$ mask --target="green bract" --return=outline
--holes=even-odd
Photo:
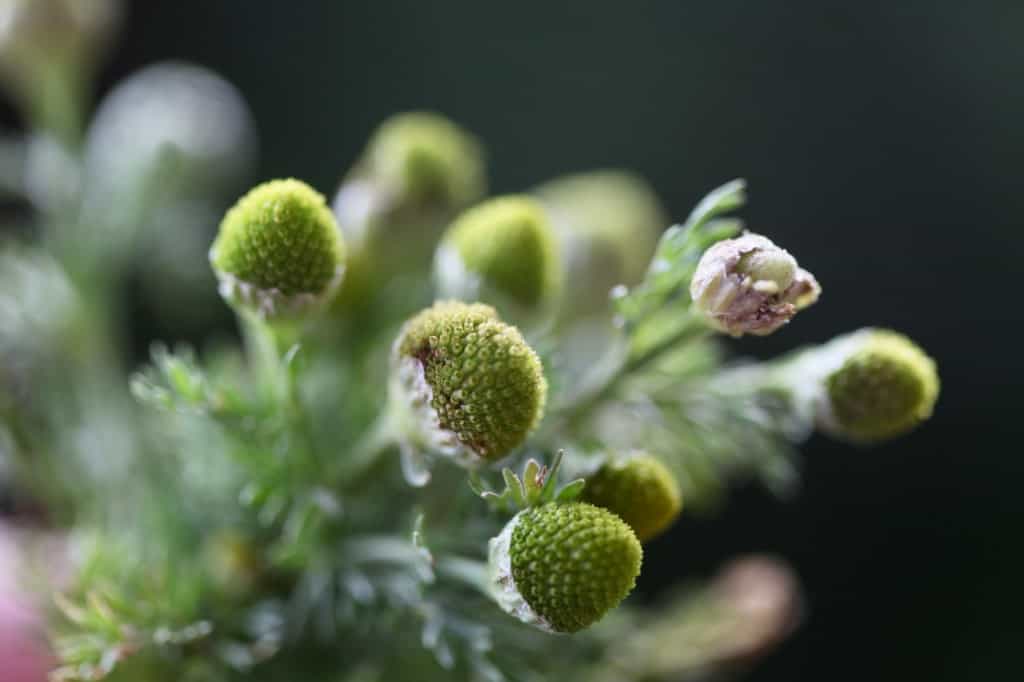
[[[450,301],[437,303],[409,320],[405,325],[396,344],[397,373],[401,376],[402,398],[428,403],[432,413],[428,417],[441,432],[452,434],[460,444],[479,457],[491,460],[500,458],[521,444],[542,418],[548,386],[539,359],[516,328],[499,321],[495,309],[485,305]]]
[[[619,462],[609,461],[587,480],[582,496],[584,501],[612,511],[630,525],[641,542],[645,542],[667,529],[678,516],[682,507],[682,499],[678,483],[675,477],[661,461],[649,455],[639,454]]]
[[[829,400],[830,420],[833,430],[856,440],[873,441],[895,437],[908,431],[930,416],[939,393],[939,381],[934,361],[907,337],[892,331],[876,329],[867,332],[858,348],[848,356],[840,368],[826,378],[826,388]]]
[[[524,510],[514,517],[499,536],[491,541],[490,561],[495,596],[502,608],[523,621],[550,631],[572,633],[590,626],[619,604],[633,590],[642,560],[642,549],[634,532],[624,521],[609,511],[585,503],[571,502],[562,504],[550,503]]]
[[[534,200],[525,196],[506,196],[487,201],[463,213],[448,229],[436,254],[435,275],[442,295],[473,299],[494,295],[499,303],[507,302],[523,308],[535,308],[552,299],[560,288],[561,271],[554,234],[543,208]]]
[[[288,179],[271,181],[256,187],[243,197],[226,214],[210,252],[210,260],[218,277],[222,296],[267,318],[299,313],[329,298],[335,291],[343,273],[344,247],[334,218],[320,194],[301,181]]]
[[[473,200],[482,194],[485,183],[482,152],[476,139],[443,116],[427,112],[408,112],[393,116],[380,125],[371,139],[366,153],[371,175],[391,189],[395,194],[414,199],[436,200],[458,206]]]

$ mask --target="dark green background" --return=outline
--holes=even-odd
[[[916,338],[938,358],[945,388],[934,421],[912,436],[872,450],[851,449],[816,437],[805,450],[805,488],[796,500],[781,504],[756,488],[737,491],[732,504],[717,520],[688,520],[649,548],[642,588],[649,594],[683,574],[707,574],[733,553],[770,550],[794,562],[806,587],[809,613],[801,630],[751,676],[755,680],[996,680],[1019,676],[1022,597],[1021,395],[1020,292],[1024,284],[1021,173],[1024,150],[1024,2],[931,1],[869,2],[811,0],[683,2],[404,2],[149,0],[132,4],[122,40],[103,76],[104,87],[153,59],[182,58],[214,68],[242,89],[255,113],[262,145],[258,178],[298,175],[329,193],[377,121],[398,109],[433,108],[449,114],[487,140],[495,191],[515,191],[562,172],[610,165],[631,167],[650,177],[678,219],[709,188],[737,175],[750,180],[749,224],[787,247],[818,274],[826,293],[818,306],[771,339],[738,344],[738,352],[767,355],[865,324],[895,325]]]

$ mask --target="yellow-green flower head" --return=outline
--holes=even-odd
[[[256,187],[238,201],[221,222],[219,233],[211,248],[210,260],[219,281],[219,290],[224,298],[268,319],[298,315],[325,302],[336,290],[344,270],[344,246],[332,213],[325,204],[324,197],[301,181],[289,179],[271,181]]]
[[[547,394],[547,385],[540,360],[517,329],[500,321],[495,310],[487,305],[448,301],[437,303],[406,322],[395,344],[393,356],[393,397],[400,406],[411,407],[417,415],[413,420],[421,438],[431,449],[467,461],[500,459],[523,443],[542,418]]]
[[[799,267],[792,255],[761,235],[749,233],[737,238],[724,240],[712,245],[703,255],[691,281],[690,294],[696,310],[703,314],[709,325],[722,332],[737,337],[745,334],[768,335],[786,323],[799,311],[816,302],[820,294],[820,287],[812,274]]]
[[[519,310],[536,310],[553,299],[560,289],[561,271],[554,234],[543,208],[537,201],[526,196],[505,196],[486,201],[466,211],[454,221],[445,234],[435,256],[435,277],[441,296],[472,300],[481,299],[514,306]]]
[[[486,184],[482,150],[475,137],[443,116],[428,112],[407,112],[392,116],[379,126],[370,140],[366,156],[371,177],[384,185],[395,195],[414,200],[434,201],[448,205],[462,206],[481,195]]]
[[[885,329],[868,329],[841,339],[844,358],[840,366],[829,374],[824,381],[827,398],[820,416],[825,429],[856,441],[877,441],[891,438],[908,432],[931,415],[939,393],[939,382],[935,362],[918,346],[906,336]]]
[[[640,541],[645,542],[667,529],[677,518],[683,506],[678,480],[660,460],[647,454],[639,453],[620,461],[608,461],[594,474],[588,477],[581,499],[615,513],[631,526]]]
[[[654,189],[640,176],[624,170],[599,170],[560,177],[535,188],[531,193],[541,201],[550,216],[560,242],[560,254],[566,270],[564,299],[572,305],[564,312],[577,313],[607,308],[609,290],[620,284],[631,286],[641,280],[654,253],[659,235],[670,222]]]
[[[511,519],[500,534],[491,540],[489,549],[492,592],[499,605],[507,612],[524,622],[549,632],[572,633],[592,625],[620,603],[634,588],[642,560],[642,548],[632,529],[621,519],[607,510],[582,502],[552,503],[524,510]]]

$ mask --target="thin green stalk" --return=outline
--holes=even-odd
[[[699,322],[689,322],[677,331],[637,356],[629,359],[610,377],[602,387],[580,401],[567,412],[566,420],[570,428],[574,429],[584,423],[595,409],[616,395],[624,383],[670,351],[684,344],[709,333],[708,327]]]

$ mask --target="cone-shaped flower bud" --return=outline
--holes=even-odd
[[[749,233],[737,238],[720,241],[705,251],[691,280],[690,293],[695,306],[715,329],[737,337],[745,334],[768,335],[786,323],[800,310],[814,303],[820,294],[820,287],[813,275],[799,267],[796,260],[787,252],[763,236]]]
[[[630,525],[641,542],[645,542],[667,529],[677,519],[682,507],[682,499],[678,481],[665,465],[655,457],[645,454],[637,454],[621,461],[608,461],[594,474],[588,477],[581,499],[585,501],[613,512]]]
[[[463,213],[448,229],[436,253],[435,262],[435,276],[441,296],[471,300],[484,299],[502,308],[515,307],[514,312],[537,310],[556,296],[560,287],[561,271],[554,234],[543,208],[535,200],[525,196],[507,196],[489,200]]]
[[[939,382],[935,362],[907,337],[889,330],[868,329],[840,338],[830,344],[841,353],[841,365],[826,376],[825,383],[826,397],[819,412],[819,419],[827,430],[853,440],[876,441],[894,437],[909,431],[930,416],[939,393]]]
[[[221,224],[219,233],[211,248],[210,261],[218,277],[220,294],[227,300],[268,319],[298,315],[326,301],[336,290],[344,271],[344,246],[333,216],[321,195],[301,181],[290,179],[272,181],[258,186],[243,197],[227,213]]]
[[[499,321],[495,310],[489,306],[450,301],[437,303],[408,320],[394,345],[393,363],[392,402],[415,412],[411,421],[418,440],[433,450],[462,459],[497,460],[522,444],[543,416],[547,387],[540,360],[516,328]]]
[[[581,502],[549,503],[524,510],[511,519],[500,534],[490,541],[490,566],[493,595],[503,609],[524,622],[551,632],[572,633],[590,626],[619,604],[633,589],[642,562],[642,549],[632,529],[621,519],[609,511]]]
[[[665,210],[652,187],[638,175],[623,170],[599,170],[557,178],[531,190],[548,212],[558,237],[560,255],[566,271],[563,315],[572,316],[607,309],[609,292],[617,284],[632,286],[641,280],[654,253],[659,235],[669,223]]]
[[[466,204],[482,194],[485,182],[481,150],[476,139],[445,117],[427,112],[408,112],[393,116],[380,125],[371,139],[367,151],[369,174],[396,195],[415,200],[433,200],[457,206]]]

